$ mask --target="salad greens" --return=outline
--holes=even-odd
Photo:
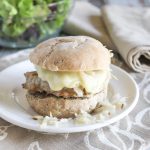
[[[40,38],[44,37],[46,33],[47,34],[51,34],[54,32],[63,25],[64,21],[69,9],[71,4],[71,0],[1,0],[0,5],[0,23],[1,31],[0,35],[1,35],[13,38],[17,37],[22,36],[22,35],[28,39],[32,39],[31,34],[28,36],[30,30],[37,32],[36,36],[40,36]],[[50,5],[55,3],[58,5]]]

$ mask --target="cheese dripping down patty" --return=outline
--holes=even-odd
[[[51,89],[51,90],[55,91],[59,91],[63,89],[64,88],[72,88],[77,89],[81,88],[81,87],[85,89],[87,93],[91,93],[92,94],[100,92],[104,86],[105,85],[105,81],[108,79],[110,72],[109,70],[88,71],[77,72],[61,71],[52,71],[44,69],[38,66],[35,66],[39,77],[44,81],[47,81]]]

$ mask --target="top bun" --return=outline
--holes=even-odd
[[[50,39],[41,43],[37,46],[35,48],[31,53],[29,57],[30,57],[30,61],[34,64],[40,66],[41,68],[53,71],[81,71],[100,70],[104,70],[109,68],[110,60],[110,53],[99,41],[87,36],[69,36],[65,37],[59,37]]]

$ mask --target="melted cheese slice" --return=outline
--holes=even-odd
[[[79,87],[85,88],[86,92],[91,93],[96,93],[100,91],[103,87],[108,76],[109,71],[105,70],[94,71],[76,72],[58,71],[50,71],[42,68],[38,66],[36,66],[37,71],[38,75],[43,81],[47,81],[50,87],[53,91],[59,91],[64,88],[81,88]]]

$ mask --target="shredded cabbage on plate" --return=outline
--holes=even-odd
[[[92,114],[83,111],[82,110],[80,114],[76,115],[75,119],[71,118],[64,119],[66,118],[59,119],[55,117],[53,117],[50,113],[50,116],[33,116],[32,119],[37,120],[39,121],[41,129],[42,128],[44,128],[48,126],[48,125],[53,126],[58,126],[65,122],[72,122],[74,124],[80,125],[91,124],[106,121],[104,120],[108,119],[117,113],[121,110],[125,108],[126,106],[127,97],[125,97],[119,96],[121,95],[117,93],[113,95],[111,99],[107,99],[103,102],[97,107],[95,109]]]

